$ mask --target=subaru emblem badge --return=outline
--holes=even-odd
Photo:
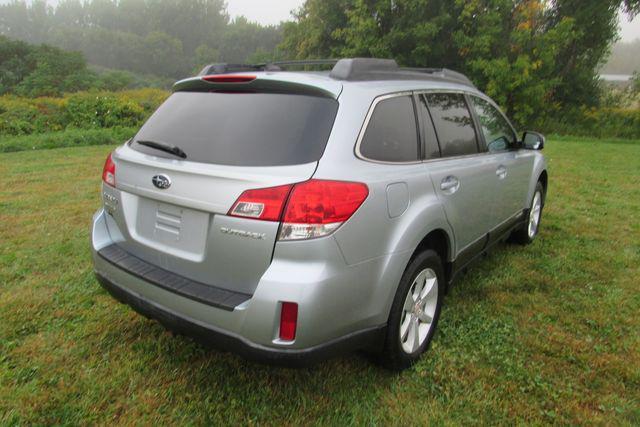
[[[155,175],[152,179],[152,181],[153,185],[159,189],[163,189],[161,190],[168,189],[171,185],[171,181],[169,177],[163,174],[158,174],[160,175]]]

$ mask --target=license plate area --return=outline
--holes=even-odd
[[[204,257],[207,237],[209,230],[210,214],[205,212],[165,203],[141,197],[139,201],[136,223],[136,233],[140,242],[171,255],[196,261],[201,261]]]

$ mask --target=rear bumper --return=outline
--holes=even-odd
[[[189,336],[203,344],[220,350],[233,352],[246,359],[260,362],[292,367],[298,367],[309,366],[337,355],[364,348],[374,345],[384,337],[384,327],[377,327],[356,332],[332,341],[314,347],[303,349],[277,349],[259,345],[245,340],[241,337],[232,335],[224,331],[219,330],[171,310],[130,291],[114,283],[96,272],[97,278],[102,287],[117,300],[131,307],[136,311],[148,318],[157,320],[168,329],[177,333]]]
[[[347,268],[350,276],[346,275],[343,267],[336,267],[335,273],[323,265],[306,262],[307,253],[301,262],[274,260],[252,296],[226,291],[228,298],[221,294],[224,290],[203,285],[179,277],[167,278],[165,269],[159,274],[148,265],[126,257],[126,252],[117,250],[117,229],[109,216],[100,210],[94,217],[92,235],[92,252],[95,272],[101,285],[114,297],[147,317],[158,320],[169,329],[194,338],[207,345],[236,353],[248,359],[290,366],[309,365],[337,354],[363,348],[378,349],[385,335],[386,314],[381,321],[365,314],[384,311],[369,304],[359,305],[351,300],[362,295],[354,291],[351,278],[362,276],[362,270],[369,273],[358,286],[371,290],[370,277],[376,275],[370,264]],[[282,342],[277,339],[281,301],[293,301],[299,304],[298,333],[294,342]],[[321,280],[312,275],[314,268],[322,275]],[[329,250],[323,246],[320,256],[326,257]],[[109,255],[109,248],[116,248],[115,252]],[[330,239],[326,244],[335,244]],[[351,288],[352,294],[345,292]]]

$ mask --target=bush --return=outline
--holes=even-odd
[[[139,127],[167,96],[168,92],[156,89],[141,89],[132,91],[114,92],[81,92],[67,95],[62,98],[43,97],[31,99],[7,95],[0,97],[0,138],[7,136],[27,135],[76,128],[88,129],[95,128],[128,127]]]
[[[73,95],[68,98],[65,109],[67,126],[81,128],[108,128],[116,126],[132,127],[137,125],[145,119],[144,108],[130,99],[119,97],[106,93],[83,93],[81,94]]]
[[[30,150],[97,145],[105,145],[122,143],[132,137],[138,128],[131,128],[115,127],[108,129],[74,129],[58,132],[52,132],[41,134],[28,135],[8,137],[0,139],[0,152],[10,152]]]
[[[542,124],[542,129],[548,133],[582,136],[590,136],[599,138],[608,137],[613,138],[636,139],[640,139],[640,109],[606,108],[597,109],[595,108],[584,108],[574,111],[565,112],[559,120],[549,120]]]

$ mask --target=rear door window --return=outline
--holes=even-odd
[[[411,162],[419,160],[419,141],[413,100],[411,96],[399,96],[385,99],[376,104],[360,146],[360,154],[366,158],[372,160],[390,162]]]
[[[332,129],[339,105],[334,99],[302,95],[266,93],[176,92],[167,99],[143,126],[132,141],[131,148],[144,153],[162,157],[176,158],[170,154],[139,144],[134,141],[151,141],[179,147],[186,153],[188,161],[235,166],[278,166],[302,164],[318,161],[323,153]]]
[[[455,93],[425,93],[440,145],[442,157],[447,157],[474,154],[478,153],[478,149],[477,138],[472,118],[463,94]]]

